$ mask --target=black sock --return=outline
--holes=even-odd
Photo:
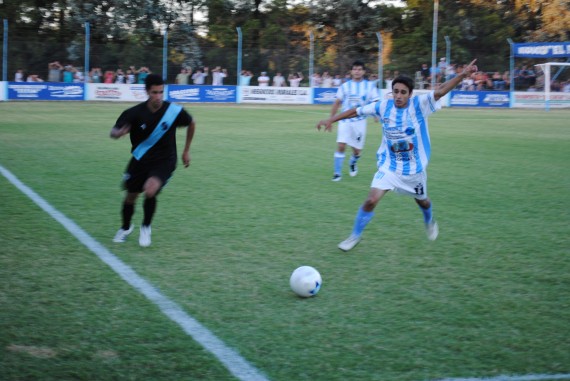
[[[131,204],[123,203],[122,212],[122,220],[123,222],[122,229],[127,230],[130,228],[132,216],[134,215],[134,204]]]
[[[156,206],[157,202],[156,197],[151,197],[153,198],[146,198],[143,205],[144,213],[143,225],[147,226],[151,226],[152,219],[156,209]]]

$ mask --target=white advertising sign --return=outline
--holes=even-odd
[[[240,95],[239,102],[244,103],[262,103],[285,104],[310,104],[311,100],[312,92],[311,88],[305,87],[274,87],[252,86],[242,86],[240,90]]]
[[[0,81],[0,101],[5,101],[7,98],[7,82],[1,81]]]
[[[86,100],[107,101],[126,101],[143,102],[148,98],[144,84],[113,84],[92,83],[87,84],[86,93]]]

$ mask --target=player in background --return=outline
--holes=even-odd
[[[159,75],[151,74],[145,78],[145,87],[148,97],[146,101],[124,111],[116,122],[110,133],[111,138],[117,139],[129,133],[132,146],[131,152],[133,156],[129,162],[123,178],[123,185],[126,191],[122,207],[122,225],[112,241],[119,243],[125,242],[126,238],[134,230],[131,221],[135,211],[135,203],[140,193],[144,193],[144,198],[143,208],[144,214],[140,232],[139,243],[143,248],[151,245],[151,224],[156,208],[158,194],[170,179],[177,165],[176,127],[187,127],[185,143],[181,159],[185,167],[189,166],[191,158],[189,152],[195,129],[195,121],[181,106],[163,100],[164,90],[164,81]]]
[[[412,79],[406,76],[398,76],[392,83],[392,91],[393,99],[377,101],[361,107],[353,108],[326,120],[321,120],[317,125],[318,130],[323,126],[329,131],[333,123],[347,118],[375,116],[381,121],[383,128],[382,140],[377,153],[378,163],[378,170],[373,178],[368,196],[357,212],[351,235],[337,246],[342,250],[349,251],[361,241],[362,232],[373,217],[375,207],[388,191],[392,191],[413,197],[423,214],[428,239],[435,240],[439,232],[438,225],[433,216],[432,205],[427,193],[427,175],[426,170],[430,158],[431,148],[427,121],[429,115],[441,108],[440,99],[453,89],[466,77],[477,71],[474,59],[460,74],[444,83],[434,91],[412,98],[414,83]]]
[[[337,141],[337,148],[334,154],[334,159],[333,163],[334,171],[332,181],[340,181],[342,178],[342,170],[345,158],[345,151],[348,144],[352,149],[352,154],[349,163],[349,172],[350,176],[356,176],[358,171],[357,163],[365,143],[367,123],[366,117],[358,115],[347,120],[343,120],[338,124]],[[369,81],[365,78],[366,71],[364,63],[360,61],[356,61],[352,64],[351,73],[351,79],[340,86],[337,91],[336,98],[331,110],[331,117],[334,117],[342,106],[341,112],[357,107],[362,106],[375,100],[380,96],[375,82]]]

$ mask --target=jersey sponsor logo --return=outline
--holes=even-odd
[[[409,142],[404,140],[405,141],[398,141],[391,145],[390,150],[391,148],[391,151],[396,153],[412,151],[414,148],[413,142]]]

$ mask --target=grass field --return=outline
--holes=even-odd
[[[570,111],[444,109],[430,118],[433,153],[429,171],[429,191],[441,232],[436,242],[426,240],[420,211],[411,199],[390,194],[382,201],[359,246],[347,254],[337,250],[337,244],[349,235],[357,208],[366,196],[375,168],[375,154],[380,138],[379,125],[371,122],[358,177],[331,182],[335,134],[317,133],[313,125],[330,111],[324,106],[186,105],[198,122],[190,169],[179,166],[172,181],[159,197],[151,248],[139,248],[137,231],[122,246],[110,242],[120,223],[121,176],[129,157],[129,140],[112,141],[107,134],[126,104],[1,102],[0,107],[0,164],[208,329],[268,379],[275,381],[413,381],[461,378],[479,380],[507,375],[523,380],[570,379],[570,172]],[[0,175],[0,380],[169,380],[235,380],[227,367],[171,320],[5,178]],[[317,267],[323,278],[323,286],[316,298],[300,299],[289,290],[289,274],[301,264]],[[134,221],[142,220],[140,203]],[[179,130],[179,148],[185,133]]]

